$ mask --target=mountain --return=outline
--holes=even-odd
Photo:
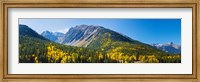
[[[150,45],[134,40],[124,35],[109,29],[105,28],[101,26],[87,25],[80,25],[70,28],[70,29],[67,33],[63,34],[58,32],[52,32],[46,31],[41,34],[44,36],[40,35],[29,27],[25,25],[19,25],[19,62],[22,63],[180,63],[181,61],[181,56],[180,54],[174,55],[172,55],[168,53],[161,50],[155,48]]]
[[[119,33],[103,27],[102,26],[86,25],[77,25],[77,26],[70,28],[68,32],[64,34],[62,33],[56,32],[54,33],[49,31],[45,31],[41,33],[42,36],[54,42],[60,43],[66,45],[82,47],[95,47],[93,46],[100,47],[95,45],[102,45],[98,42],[100,41],[104,38],[109,38],[104,36],[107,36],[109,34],[111,39],[114,41],[119,41],[135,43],[142,43],[138,41],[136,41],[124,35]]]
[[[152,46],[160,50],[173,54],[177,54],[181,53],[181,46],[179,45],[177,45],[172,42],[164,44],[152,44]]]
[[[131,53],[125,53],[128,54],[133,54],[134,51],[135,55],[137,53],[149,55],[154,54],[151,52],[157,52],[165,54],[168,54],[164,52],[153,47],[149,45],[132,39],[122,34],[109,29],[105,28],[101,26],[87,25],[77,25],[77,26],[70,28],[68,32],[64,35],[63,40],[61,43],[65,45],[76,46],[80,47],[84,47],[92,49],[102,50],[106,52],[106,53],[123,52],[127,51]]]
[[[31,28],[26,25],[21,25],[20,23],[19,28],[19,34],[20,36],[24,36],[36,38],[43,40],[47,40],[47,41],[49,40],[44,37],[40,35],[35,31],[31,29]]]
[[[106,33],[109,34],[111,34],[111,38],[117,40],[119,40],[129,42],[133,41],[132,39],[116,32],[109,29],[107,29],[101,26],[87,25],[79,25],[74,27],[73,27],[69,29],[69,30],[64,36],[64,38],[62,42],[60,43],[67,45],[83,47],[87,47],[89,44],[98,39],[103,38],[102,36]]]
[[[101,26],[87,25],[77,25],[77,26],[70,28],[68,32],[64,35],[63,40],[61,43],[61,44],[79,47],[87,49],[89,49],[88,53],[89,52],[96,52],[94,53],[89,53],[89,54],[94,56],[102,54],[106,57],[102,62],[123,62],[124,60],[122,61],[119,59],[124,58],[130,56],[136,56],[134,62],[140,61],[141,62],[180,62],[178,59],[176,60],[171,61],[171,59],[168,60],[163,57],[170,55],[169,53],[165,52],[154,47],[148,44],[143,43],[139,41],[132,39],[127,36],[112,30],[105,28]],[[180,54],[179,54],[177,58],[180,58]],[[158,59],[154,59],[155,56]],[[111,61],[109,60],[106,59],[111,59]]]
[[[62,44],[74,46],[80,46],[78,47],[82,46],[85,47],[91,43],[91,41],[92,41],[96,38],[98,34],[100,29],[101,29],[103,28],[99,26],[95,26],[91,25],[90,26],[86,25],[81,25],[77,26],[70,28],[68,32],[64,35],[64,41],[63,39]]]
[[[63,35],[63,34],[56,33],[58,34],[57,36],[55,33],[47,31],[44,31],[41,35],[49,39],[54,42],[66,45],[79,47],[83,47],[91,49],[102,50],[108,53],[121,52],[127,51],[131,52],[126,54],[132,54],[134,51],[135,55],[136,53],[149,55],[154,54],[151,52],[158,52],[163,54],[167,54],[167,53],[155,48],[150,45],[132,39],[122,34],[109,29],[105,28],[101,26],[87,25],[78,25],[74,27],[71,27],[68,32]],[[58,36],[59,34],[61,36]],[[113,51],[114,50],[116,51]]]
[[[35,38],[38,40],[43,40],[50,41],[66,45],[81,47],[106,51],[106,53],[113,53],[115,49],[119,52],[130,51],[132,53],[131,49],[135,50],[134,54],[135,53],[138,52],[136,53],[151,55],[153,51],[154,52],[157,52],[165,54],[167,54],[159,49],[155,48],[150,45],[134,40],[122,34],[109,29],[105,28],[101,26],[87,25],[78,25],[74,27],[70,28],[68,32],[64,34],[63,33],[55,32],[45,31],[40,35],[36,32],[27,26],[25,25],[19,25],[20,36],[25,36],[22,40],[26,39],[30,39]],[[168,47],[167,48],[168,50]]]
[[[57,38],[52,32],[48,31],[45,31],[41,33],[42,36],[54,42],[55,42]]]
[[[64,37],[64,33],[56,32],[52,33],[54,32],[47,31],[45,31],[41,33],[42,36],[54,42],[60,43],[62,40],[63,35]],[[61,40],[61,41],[60,42],[60,40]]]

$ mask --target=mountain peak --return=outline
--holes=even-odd
[[[175,43],[171,42],[166,43],[169,45],[173,45]]]
[[[30,28],[28,26],[23,24],[19,24],[19,28]]]
[[[51,33],[53,33],[47,30],[43,32]]]
[[[45,31],[44,31],[40,34],[43,35],[48,34],[52,34],[54,33],[47,30]]]
[[[132,42],[133,42],[133,41],[137,43],[139,41],[135,41],[127,36],[124,35],[109,29],[102,27],[104,26],[92,25],[87,25],[83,24],[81,25],[76,25],[75,27],[71,27],[68,32],[64,34],[64,33],[55,32],[45,31],[41,34],[41,35],[50,40],[54,42],[55,42],[67,45],[76,46],[87,47],[91,42],[95,43],[93,41],[97,40],[99,38],[103,38],[103,35],[105,39],[108,38],[110,38],[117,41]],[[109,37],[106,35],[110,35]]]
[[[96,25],[92,25],[80,24],[82,25],[77,25],[74,27],[104,27],[102,26]]]
[[[165,44],[160,44],[156,43],[152,44],[152,46],[163,51],[174,54],[178,54],[181,53],[181,46],[177,44],[174,44],[173,42],[169,42]]]
[[[59,38],[64,36],[64,33],[56,32],[52,32],[47,30],[43,32],[42,31],[41,35],[46,38],[54,42],[57,42],[58,39],[61,39]],[[58,41],[58,43],[59,43],[59,42]]]
[[[89,25],[84,25],[84,24],[82,25],[78,25],[69,29],[69,31],[65,34],[64,39],[62,42],[64,44],[74,46],[87,46],[93,39],[98,34],[98,30],[103,27],[99,26]]]
[[[65,34],[61,32],[54,32],[53,34],[56,36],[63,36]]]
[[[84,30],[88,29],[92,30],[96,29],[105,28],[101,26],[89,25],[81,24],[83,25],[78,25],[74,27],[70,28],[73,29]]]
[[[21,24],[19,24],[19,35],[22,36],[27,36],[40,39],[45,40],[46,40],[48,41],[49,40],[44,37],[39,35],[36,31],[32,30],[29,26]]]

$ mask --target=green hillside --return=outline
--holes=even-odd
[[[38,34],[33,30],[27,26],[25,25],[19,25],[19,56],[19,62],[22,63],[179,63],[181,62],[181,58],[180,54],[175,55],[169,54],[167,53],[154,48],[149,45],[131,39],[116,32],[106,29],[101,30],[100,34],[99,32],[97,39],[96,37],[87,47],[83,47],[67,46],[65,45],[52,42],[49,40]]]

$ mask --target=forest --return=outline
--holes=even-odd
[[[20,55],[19,56],[19,62],[22,63],[181,63],[181,54],[175,54],[177,55],[172,54],[168,54],[161,52],[156,52],[158,51],[153,52],[151,49],[147,49],[146,50],[144,46],[136,46],[133,48],[129,48],[130,44],[128,43],[120,43],[124,45],[122,46],[112,46],[112,48],[108,50],[104,49],[108,49],[105,45],[99,49],[93,49],[80,47],[68,46],[48,41],[42,40],[35,38],[31,38],[27,36],[20,36],[20,40],[19,51]],[[152,53],[144,54],[149,51],[148,50]],[[118,43],[114,43],[112,44],[116,44],[120,45],[119,42]]]
[[[25,25],[19,25],[19,63],[181,63],[181,54],[170,54],[166,52],[157,49],[147,44],[145,44],[135,40],[133,40],[120,34],[110,30],[106,29],[101,29],[99,33],[95,35],[98,37],[92,39],[95,39],[86,47],[81,47],[75,46],[65,45],[51,41],[48,39],[40,35],[36,32],[27,26]],[[71,36],[69,37],[73,37],[75,36]]]

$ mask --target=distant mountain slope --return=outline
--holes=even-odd
[[[152,44],[152,46],[160,50],[173,54],[180,54],[181,52],[181,46],[179,45],[173,44],[175,43],[169,42],[171,43],[161,44]]]
[[[52,32],[48,31],[45,31],[41,33],[42,36],[54,42],[55,42],[57,38]]]
[[[41,33],[42,36],[54,42],[61,43],[62,39],[64,35],[64,33],[56,32],[52,33],[54,32],[47,31],[45,31]]]
[[[102,50],[107,52],[108,53],[114,53],[114,51],[112,51],[117,49],[118,52],[122,52],[123,53],[126,51],[130,51],[129,54],[133,53],[137,54],[136,53],[148,55],[152,55],[155,51],[157,54],[157,52],[161,54],[168,54],[151,46],[147,44],[145,44],[141,42],[134,40],[124,35],[109,29],[105,28],[101,26],[87,25],[79,25],[71,28],[70,28],[68,32],[64,35],[63,40],[61,43],[67,45],[82,47],[84,47],[92,49]],[[153,53],[149,53],[152,52],[154,52]]]
[[[135,43],[142,43],[138,41],[136,41],[122,34],[116,32],[109,29],[107,29],[101,26],[87,25],[77,25],[77,26],[70,28],[68,32],[64,34],[60,33],[59,32],[55,33],[48,31],[44,31],[41,35],[50,40],[54,42],[55,42],[67,45],[83,47],[87,47],[89,44],[91,47],[90,43],[94,44],[98,44],[95,41],[95,40],[100,39],[102,38],[102,40],[105,33],[106,33],[111,35],[111,39],[115,40],[116,41],[121,41]]]
[[[49,39],[54,42],[60,43],[66,45],[82,47],[84,47],[92,49],[96,49],[100,50],[103,49],[108,52],[111,53],[113,49],[118,49],[120,46],[122,49],[123,50],[119,52],[121,52],[125,49],[127,49],[129,51],[131,49],[137,49],[133,51],[143,54],[149,54],[149,55],[153,54],[148,52],[153,52],[166,53],[151,46],[147,44],[145,44],[141,42],[134,40],[124,35],[109,29],[105,28],[101,26],[87,25],[77,25],[77,26],[70,28],[68,32],[63,35],[64,34],[58,34],[61,36],[56,36],[56,34],[52,32],[46,31],[44,31],[41,35]],[[144,49],[141,51],[140,51],[141,49],[140,48]]]
[[[123,41],[127,42],[131,42],[135,41],[133,40],[132,39],[128,37],[118,33],[109,29],[107,29],[101,26],[87,25],[79,25],[74,27],[73,27],[69,29],[69,31],[65,34],[62,42],[60,43],[67,45],[75,46],[79,46],[88,47],[86,46],[90,45],[91,42],[94,43],[93,41],[99,39],[97,38],[101,38],[103,39],[102,35],[103,36],[106,32],[107,33],[111,34],[111,38],[116,41]],[[135,42],[137,42],[136,40]]]
[[[21,25],[20,23],[19,28],[19,63],[34,63],[35,59],[34,61],[33,55],[35,58],[35,56],[39,56],[45,58],[45,54],[43,54],[47,52],[47,51],[46,47],[49,42],[50,44],[50,40],[47,39],[40,35],[36,32],[26,25]],[[45,59],[41,59],[40,63],[41,62],[47,62],[47,60]]]
[[[99,34],[99,29],[103,28],[99,26],[95,26],[91,25],[92,26],[85,25],[81,25],[79,26],[78,26],[70,28],[68,32],[66,33],[62,42],[62,44],[74,46],[81,46],[85,47],[90,44],[90,42],[94,40],[97,36],[98,32]]]
[[[26,25],[21,25],[20,23],[19,28],[19,35],[22,36],[26,36],[40,39],[45,40],[47,40],[50,41],[44,37],[40,35],[35,31],[30,28]]]

